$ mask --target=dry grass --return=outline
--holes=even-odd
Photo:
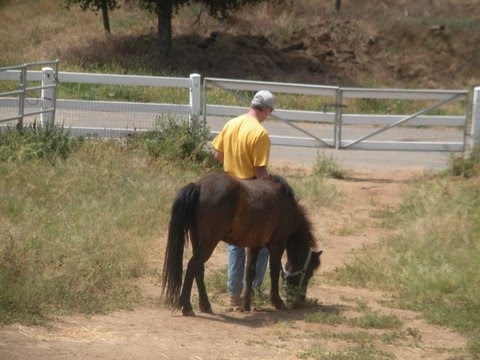
[[[175,55],[168,67],[159,67],[157,57],[156,17],[144,10],[125,5],[110,13],[112,36],[104,34],[101,16],[75,9],[69,11],[53,0],[22,1],[3,0],[0,4],[0,48],[0,66],[60,58],[62,70],[115,72],[169,75],[184,75],[197,71],[206,76],[344,85],[444,88],[465,88],[480,82],[480,60],[474,55],[480,52],[480,9],[474,0],[447,1],[443,0],[425,0],[343,1],[341,12],[335,11],[333,0],[307,0],[264,3],[239,10],[223,21],[208,16],[208,10],[197,4],[182,8],[173,20]],[[213,32],[221,34],[213,46],[201,47]],[[288,52],[280,49],[300,42],[304,42],[304,49]],[[444,25],[446,30],[439,34],[431,29]]]

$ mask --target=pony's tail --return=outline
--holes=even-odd
[[[183,264],[183,256],[184,248],[187,242],[188,231],[193,225],[195,221],[195,209],[200,193],[200,187],[194,183],[190,183],[181,189],[177,194],[172,206],[168,232],[168,238],[163,268],[163,284],[162,295],[164,292],[166,300],[172,305],[179,307],[179,299],[182,282]]]

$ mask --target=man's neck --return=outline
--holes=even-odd
[[[259,111],[257,109],[251,108],[250,109],[247,114],[247,115],[252,117],[254,118],[261,123],[265,119],[261,119],[260,115],[259,117]]]

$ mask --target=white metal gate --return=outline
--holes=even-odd
[[[468,91],[459,90],[408,90],[347,88],[337,87],[225,79],[213,78],[204,78],[204,104],[203,111],[204,121],[211,123],[213,117],[229,118],[245,112],[245,106],[232,106],[211,103],[207,93],[215,88],[224,90],[241,100],[245,104],[249,104],[250,98],[244,96],[242,92],[252,92],[265,89],[277,94],[294,94],[327,98],[322,111],[310,111],[275,109],[271,117],[287,124],[292,130],[277,134],[270,132],[272,144],[324,148],[375,150],[447,151],[464,151],[466,142],[467,125]],[[371,99],[431,102],[428,106],[406,115],[348,113],[347,102],[353,99]],[[424,129],[434,127],[446,129],[444,139],[409,139],[415,134],[419,134]],[[388,138],[385,134],[408,124],[411,130],[405,139]],[[427,114],[444,106],[456,102],[462,102],[454,105],[457,111],[452,114],[439,113],[431,115]],[[363,134],[357,134],[361,126],[365,127]],[[327,130],[319,131],[322,126]],[[350,127],[353,131],[345,131]],[[369,140],[376,136],[377,140]],[[218,132],[218,127],[212,135]],[[383,136],[387,139],[378,138]]]
[[[0,71],[2,80],[10,80],[18,83],[13,85],[14,89],[0,92],[0,97],[13,97],[12,103],[16,105],[11,107],[17,110],[16,115],[11,114],[4,117],[0,118],[0,123],[6,123],[16,121],[16,125],[19,129],[23,127],[25,118],[40,115],[40,126],[47,127],[52,125],[55,113],[56,95],[56,90],[58,75],[59,60],[52,61],[31,63],[16,66],[0,68]],[[37,68],[43,66],[43,76],[41,85],[32,85],[32,79],[29,79],[29,71],[33,68]],[[38,106],[28,106],[29,94],[41,92],[39,96],[30,96],[34,98],[39,99]]]

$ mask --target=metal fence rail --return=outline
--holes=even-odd
[[[40,115],[40,125],[47,126],[52,124],[55,114],[57,76],[58,72],[59,60],[53,61],[39,62],[0,68],[0,79],[5,80],[18,81],[18,90],[0,92],[0,99],[13,96],[16,100],[17,115],[0,118],[0,123],[17,121],[17,126],[21,128],[23,125],[24,118],[33,116]],[[28,99],[26,94],[41,91],[41,109],[26,111],[25,103]],[[29,76],[33,73],[29,69],[36,67],[45,67],[43,71],[37,73],[41,76]],[[28,85],[33,81],[40,81],[41,85],[34,86]]]
[[[201,109],[200,104],[201,95],[200,90],[200,75],[194,73],[188,78],[122,75],[62,72],[58,72],[56,80],[60,85],[69,83],[74,84],[106,85],[161,88],[170,88],[185,89],[188,101],[184,103],[148,103],[121,101],[79,100],[75,99],[56,99],[57,124],[61,124],[68,128],[71,133],[81,135],[115,136],[124,136],[130,132],[150,130],[154,127],[155,119],[162,114],[171,114],[180,115],[191,121],[198,121]],[[16,80],[21,71],[13,67],[0,74],[0,80]],[[28,71],[28,80],[39,81],[44,77],[44,71]],[[15,99],[0,97],[0,108],[11,108]],[[19,115],[14,117],[7,117],[1,121],[8,122],[22,117]],[[25,98],[30,104],[39,100],[34,98]],[[27,115],[36,115],[34,111]]]

